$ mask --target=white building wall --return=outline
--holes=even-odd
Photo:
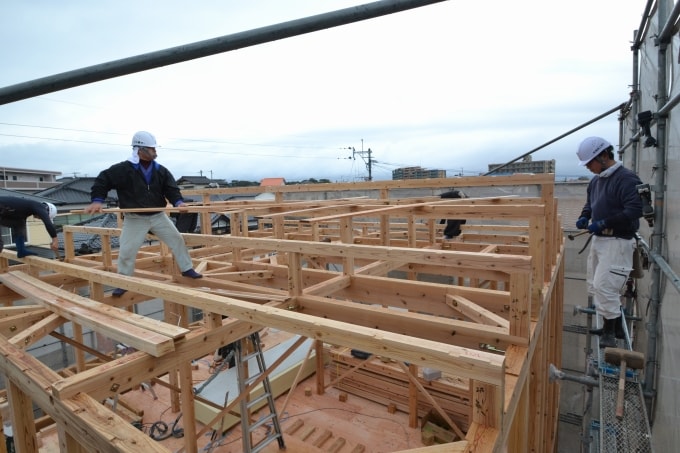
[[[655,364],[647,357],[647,367],[656,366],[656,403],[651,415],[654,449],[658,452],[676,451],[680,442],[680,345],[680,292],[662,276],[661,283],[661,303],[659,309],[658,350]],[[680,269],[680,175],[680,106],[676,106],[669,116],[666,131],[665,152],[665,187],[656,187],[658,171],[664,171],[659,165],[656,147],[643,148],[644,137],[641,138],[637,156],[637,171],[643,182],[651,184],[653,190],[664,190],[665,202],[655,208],[663,211],[663,237],[655,237],[645,221],[641,221],[640,234],[651,247],[661,242],[662,254],[677,275]],[[659,25],[656,8],[650,28],[645,37],[640,53],[640,111],[649,110],[655,114],[660,107],[657,103],[659,73],[658,66],[660,48],[655,41],[663,24]],[[680,41],[676,33],[666,54],[668,85],[665,90],[669,100],[680,94],[680,67],[678,60]],[[640,315],[645,316],[653,293],[652,271],[648,271],[638,285],[638,299]],[[641,329],[637,350],[647,354],[647,320],[638,324]],[[624,162],[628,167],[635,154],[632,149],[624,154]],[[665,0],[667,14],[673,10],[673,1]],[[631,129],[635,118],[627,118],[627,131]],[[659,138],[657,127],[652,126],[651,131],[654,137]],[[632,134],[626,132],[625,144]]]

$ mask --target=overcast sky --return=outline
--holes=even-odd
[[[368,148],[374,161],[372,171],[374,180],[391,179],[391,171],[404,165],[447,170],[448,176],[479,174],[488,171],[488,164],[508,162],[628,100],[632,75],[631,41],[643,11],[645,0],[522,0],[448,1],[443,3],[56,92],[0,106],[0,166],[59,171],[65,176],[91,176],[131,155],[130,140],[136,130],[149,130],[159,139],[158,160],[177,177],[202,175],[216,179],[257,181],[266,177],[283,177],[290,181],[310,178],[351,181],[367,178]],[[97,64],[368,3],[345,0],[301,0],[127,1],[98,2],[74,0],[68,2],[5,0],[0,7],[0,88]],[[533,160],[555,159],[557,178],[590,175],[586,169],[578,167],[574,149],[585,136],[600,135],[615,143],[619,129],[616,114],[533,154]]]

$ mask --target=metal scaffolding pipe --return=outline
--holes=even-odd
[[[647,401],[647,414],[649,414],[650,423],[653,424],[656,399],[656,387],[658,359],[658,346],[660,306],[662,301],[661,280],[662,275],[660,266],[654,262],[651,274],[651,287],[646,328],[648,337],[646,359],[644,386],[644,394],[653,396]],[[653,230],[653,254],[661,257],[665,235],[664,228],[664,216],[666,184],[666,152],[667,116],[660,116],[657,120],[657,139],[655,168],[657,168],[654,187],[654,204],[655,214]],[[667,43],[661,42],[658,52],[658,65],[657,84],[658,92],[657,105],[659,110],[666,104],[668,80],[666,76],[666,70],[669,59],[667,53],[669,47]],[[665,2],[659,2],[657,16],[660,24],[669,19]]]
[[[667,20],[657,39],[659,43],[670,44],[672,37],[676,34],[675,29],[676,28],[675,24],[677,20],[680,15],[680,3],[676,3]]]
[[[595,387],[599,386],[599,381],[591,377],[587,376],[570,375],[558,369],[552,362],[549,366],[549,378],[550,382],[554,382],[556,380],[563,380],[575,382],[590,387]]]
[[[274,41],[403,11],[441,2],[446,0],[384,0],[343,9],[224,36],[112,61],[0,88],[0,106],[20,100],[95,82],[156,68]]]
[[[621,110],[625,107],[626,103],[624,102],[596,117],[578,126],[527,152],[506,163],[499,166],[483,174],[482,176],[488,176],[506,167],[515,162],[528,156],[553,143],[558,141],[587,126],[594,123],[607,116],[617,111]]]
[[[669,263],[659,254],[650,248],[650,247],[644,240],[644,239],[637,235],[637,239],[643,248],[648,254],[651,260],[658,266],[659,266],[660,270],[680,294],[680,278],[671,267]]]

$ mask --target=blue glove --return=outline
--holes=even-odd
[[[579,229],[587,229],[588,227],[588,223],[589,219],[585,217],[580,217],[576,222],[576,227]]]
[[[605,227],[605,222],[604,220],[600,220],[598,221],[593,221],[588,227],[589,232],[593,234],[598,234],[602,232],[602,231]]]

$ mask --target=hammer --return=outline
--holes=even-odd
[[[575,234],[569,234],[568,237],[569,240],[573,240],[577,237],[582,235],[585,234],[589,233],[589,230],[584,230]]]
[[[620,420],[623,418],[624,406],[625,382],[626,372],[627,367],[635,369],[640,369],[644,368],[644,356],[642,353],[618,348],[612,348],[608,347],[604,349],[605,361],[614,365],[620,365],[618,389],[616,407],[616,417]]]

